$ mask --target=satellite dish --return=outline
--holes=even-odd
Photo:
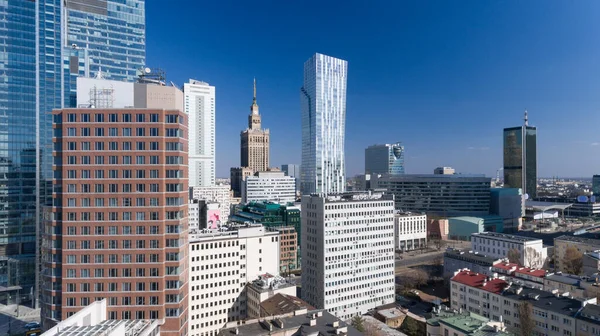
[[[151,71],[151,69],[147,67],[144,69],[145,73],[148,73],[148,75]]]

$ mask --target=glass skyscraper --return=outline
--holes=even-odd
[[[365,174],[389,174],[396,175],[405,173],[404,162],[404,146],[399,143],[391,144],[373,145],[365,149]]]
[[[504,151],[504,186],[511,188],[521,188],[526,195],[531,199],[537,197],[537,127],[529,126],[527,112],[525,112],[524,126],[505,128],[503,133]]]
[[[301,191],[305,195],[312,193],[336,193],[345,191],[345,164],[344,151],[347,75],[347,61],[317,53],[304,63],[304,83],[301,89],[302,127]]]
[[[52,122],[51,111],[56,108],[75,107],[76,77],[93,75],[101,68],[106,77],[132,80],[145,61],[145,20],[143,0],[11,0],[0,2],[0,17],[3,23],[0,27],[0,40],[3,46],[0,58],[0,286],[22,286],[21,294],[31,294],[28,298],[33,299],[38,297],[36,263],[39,251],[41,224],[42,206],[51,205],[52,157]],[[60,261],[60,253],[58,248],[56,254],[42,257]],[[43,270],[49,274],[53,270]]]

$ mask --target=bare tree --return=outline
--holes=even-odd
[[[541,253],[536,251],[535,249],[531,247],[527,247],[525,250],[524,258],[525,264],[524,266],[531,268],[537,269],[541,267],[543,263]]]
[[[412,277],[414,281],[414,283],[417,288],[419,287],[427,284],[429,278],[429,274],[425,271],[421,269],[418,269],[413,272]]]
[[[512,249],[510,249],[507,253],[507,257],[510,263],[512,263],[521,264],[520,259],[520,251],[514,248]]]
[[[567,273],[577,275],[581,273],[583,268],[583,254],[575,247],[569,246],[566,250],[563,258],[561,262],[561,270]]]
[[[518,332],[519,336],[533,336],[534,334],[535,323],[533,319],[532,312],[532,305],[528,302],[522,302],[519,306],[519,324],[520,324]]]
[[[370,320],[366,320],[364,324],[365,328],[364,335],[369,336],[384,336],[384,333],[379,329],[375,323]]]

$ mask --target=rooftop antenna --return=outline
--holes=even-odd
[[[527,126],[528,126],[528,113],[526,109],[525,108],[524,117],[524,125]]]

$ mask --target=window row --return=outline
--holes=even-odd
[[[93,113],[93,122],[134,122],[148,122],[155,123],[160,122],[160,115],[154,113],[150,114],[138,113],[135,114],[135,119],[133,119],[131,113]],[[68,113],[66,120],[68,122],[92,122],[91,113]],[[165,115],[164,123],[184,123],[184,117],[177,115]]]

